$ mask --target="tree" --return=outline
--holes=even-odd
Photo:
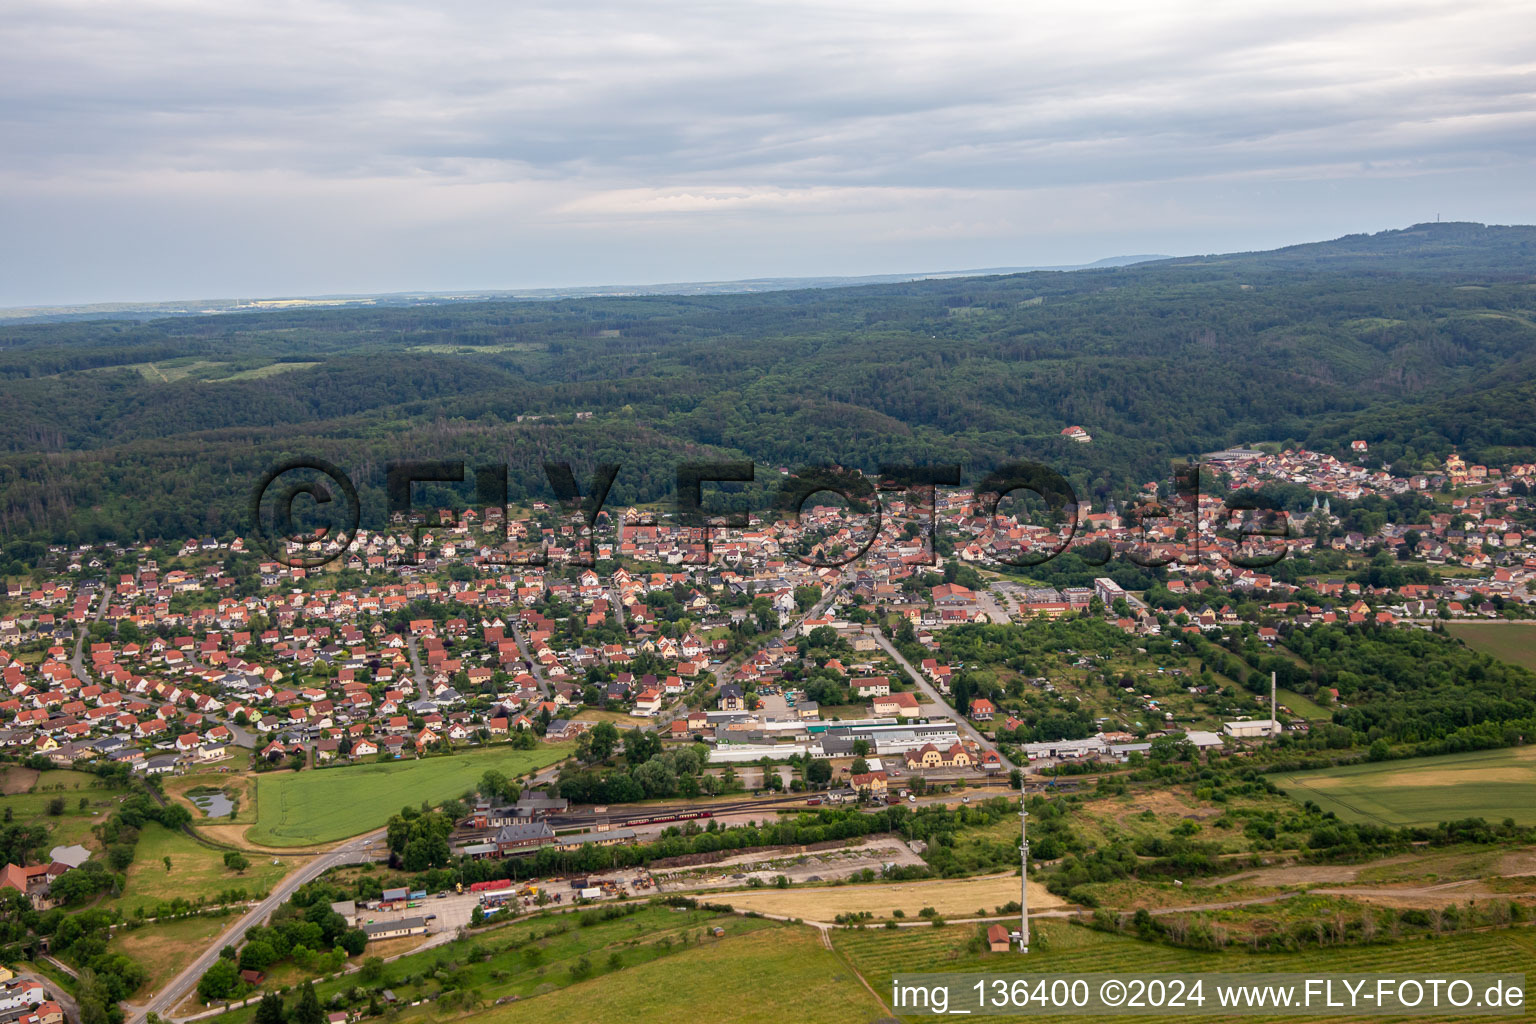
[[[277,993],[269,992],[263,995],[257,1007],[254,1017],[254,1024],[286,1024],[282,999]]]
[[[601,721],[590,730],[591,744],[590,748],[592,756],[595,760],[604,760],[611,756],[616,747],[619,740],[619,733],[615,725],[609,721]]]
[[[228,851],[223,856],[224,865],[229,869],[242,874],[249,866],[249,861],[244,855],[237,851]]]
[[[625,757],[631,766],[637,766],[644,763],[660,753],[661,743],[659,735],[636,727],[625,734]]]
[[[220,957],[205,973],[199,981],[197,989],[199,995],[206,1003],[227,999],[233,996],[241,981],[237,968],[233,962]],[[323,1014],[319,1024],[324,1024]]]
[[[384,975],[385,962],[382,957],[370,956],[364,962],[359,973],[360,980],[371,983],[380,980]]]
[[[806,768],[806,778],[809,783],[816,786],[826,786],[832,778],[832,768],[830,762],[822,759],[813,759]]]
[[[367,934],[360,928],[353,927],[343,931],[337,939],[337,944],[346,951],[349,956],[357,956],[363,952],[367,944]]]
[[[116,1007],[109,1008],[113,1001],[94,971],[87,969],[80,972],[74,996],[80,1009],[80,1024],[109,1024],[111,1011]]]
[[[508,780],[504,773],[494,769],[490,769],[483,774],[478,787],[479,793],[488,800],[497,800],[503,798]]]
[[[95,895],[101,887],[98,883],[98,879],[86,871],[77,868],[66,871],[52,883],[51,894],[56,900],[67,905],[72,905],[83,901]]]
[[[172,861],[169,855],[162,857],[162,861],[166,872],[170,873],[172,869]]]
[[[326,1016],[315,992],[312,980],[306,980],[300,994],[299,998],[288,1019],[288,1024],[326,1024]]]

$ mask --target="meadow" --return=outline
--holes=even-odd
[[[500,1006],[474,1019],[500,1024],[568,1020],[594,1024],[670,1024],[681,1019],[697,1024],[841,1024],[876,1020],[885,1016],[882,1007],[832,951],[825,947],[811,929],[782,927],[703,945],[670,958],[654,961],[596,980],[586,981],[535,999]]]
[[[560,761],[574,751],[574,744],[542,744],[528,751],[501,745],[463,753],[422,759],[259,775],[256,784],[256,824],[245,833],[249,841],[272,847],[300,847],[336,841],[382,827],[389,816],[404,806],[426,801],[435,804],[458,796],[475,784],[487,770],[494,769],[515,778]]]
[[[1477,651],[1488,654],[1498,659],[1536,671],[1536,625],[1456,622],[1447,624],[1446,629],[1450,635],[1460,638]]]
[[[744,973],[763,957],[775,961],[773,947],[790,935],[802,935],[810,946],[790,939],[788,945],[805,954],[826,953],[813,932],[768,921],[706,911],[637,904],[632,912],[604,919],[622,908],[591,909],[578,914],[552,913],[485,929],[437,948],[407,954],[387,963],[371,985],[390,988],[405,1003],[458,991],[474,995],[481,1007],[501,998],[528,1000],[542,1012],[534,1020],[566,1019],[561,1013],[543,1013],[552,1004],[545,998],[573,985],[589,999],[593,989],[617,985],[632,975],[640,974],[659,961],[690,960],[695,953],[717,948],[727,949],[732,976],[745,987]],[[639,995],[640,1005],[664,997],[676,1014],[676,972],[669,983],[658,983],[652,973],[642,987],[653,992]],[[358,983],[356,974],[337,980],[319,980],[315,989],[323,1002]],[[216,1017],[217,1024],[248,1024],[255,1010],[248,1005]],[[427,1012],[439,1020],[449,1012],[450,999],[438,999]],[[382,951],[372,943],[362,956],[364,960]],[[772,940],[764,945],[750,941],[761,932]],[[568,1019],[597,1020],[583,1010]],[[402,1016],[419,1015],[405,1007]],[[711,933],[716,927],[724,931],[719,938]],[[280,972],[268,981],[282,982]]]
[[[121,929],[114,934],[109,951],[125,954],[144,966],[149,974],[139,993],[147,994],[158,991],[193,959],[207,949],[209,944],[234,921],[233,915],[191,917]]]
[[[14,822],[41,825],[48,830],[48,837],[41,850],[44,855],[54,846],[81,844],[93,849],[100,847],[91,831],[93,826],[105,820],[112,806],[126,795],[127,790],[104,787],[94,774],[69,770],[52,770],[39,772],[17,766],[5,769],[0,776],[0,793],[4,794],[2,803]],[[63,798],[65,808],[60,815],[47,814],[48,805],[56,798]]]
[[[1509,817],[1521,824],[1536,824],[1536,747],[1526,746],[1407,760],[1366,763],[1275,777],[1275,782],[1297,801],[1309,799],[1343,819],[1395,827],[1433,825],[1441,821],[1478,817],[1497,822]]]
[[[887,930],[834,931],[833,943],[879,992],[889,992],[891,979],[897,974],[926,971],[1136,974],[1186,972],[1313,972],[1439,976],[1452,973],[1525,970],[1536,956],[1536,933],[1528,928],[1514,928],[1434,940],[1418,939],[1364,946],[1313,949],[1291,954],[1266,954],[1197,952],[1100,932],[1063,922],[1033,922],[1030,954],[971,952],[975,929],[968,926]],[[1473,1016],[1389,1017],[1222,1016],[1214,1013],[1197,1017],[1172,1015],[1138,1019],[1248,1022],[1320,1020],[1382,1024],[1392,1020],[1449,1021],[1488,1019]],[[1013,1020],[1079,1022],[1090,1018],[1030,1013],[1027,1017],[988,1017],[999,1022]]]
[[[223,865],[224,851],[202,845],[183,833],[151,823],[144,827],[135,850],[135,858],[128,868],[126,886],[117,904],[127,916],[142,908],[149,914],[157,904],[180,898],[195,904],[203,900],[212,901],[219,893],[232,889],[243,889],[252,894],[269,892],[286,873],[304,862],[304,858],[276,858],[255,852],[245,853],[249,866],[239,874]],[[168,872],[163,861],[168,856],[172,862]]]

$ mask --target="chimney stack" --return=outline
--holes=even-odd
[[[1272,670],[1271,683],[1271,704],[1270,708],[1271,716],[1271,735],[1278,735],[1279,729],[1277,715],[1276,688],[1277,684],[1276,680],[1277,674]]]

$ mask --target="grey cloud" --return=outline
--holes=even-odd
[[[1088,5],[841,3],[454,3],[443,7],[345,2],[242,5],[127,2],[115,5],[20,0],[0,25],[0,134],[6,141],[0,217],[26,228],[40,203],[106,211],[135,201],[160,211],[156,235],[167,238],[163,294],[179,294],[180,250],[219,244],[206,214],[220,203],[267,203],[279,221],[345,187],[379,198],[378,217],[409,209],[419,268],[462,263],[449,249],[477,228],[459,189],[479,189],[489,231],[498,220],[559,235],[561,215],[635,217],[651,227],[630,258],[638,270],[654,265],[654,253],[682,247],[728,209],[766,239],[780,231],[765,219],[813,209],[829,238],[860,229],[866,208],[906,211],[916,237],[953,228],[959,242],[1040,190],[1111,188],[1115,204],[1240,194],[1261,180],[1290,179],[1329,189],[1370,176],[1381,195],[1419,196],[1418,184],[1381,190],[1380,181],[1433,175],[1452,196],[1483,174],[1510,181],[1531,169],[1536,70],[1530,57],[1536,25],[1519,3],[1240,4],[1103,3]],[[639,202],[628,215],[613,194],[752,190],[757,204]],[[898,247],[906,266],[932,266],[947,251],[917,240]],[[100,216],[72,227],[101,234],[132,216]],[[1531,217],[1530,200],[1509,192],[1504,220]],[[566,281],[593,281],[570,241]],[[1144,249],[1131,225],[1102,244]],[[366,216],[367,198],[337,207],[337,218]],[[1079,238],[1100,237],[1087,221]]]

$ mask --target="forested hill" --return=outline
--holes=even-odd
[[[1300,244],[1269,251],[1230,254],[1163,261],[1167,263],[1218,265],[1261,265],[1279,268],[1300,267],[1373,269],[1391,273],[1428,274],[1450,272],[1476,272],[1494,275],[1527,276],[1536,260],[1536,228],[1529,226],[1505,226],[1457,222],[1418,224],[1405,229],[1344,236],[1330,241]]]
[[[383,516],[383,463],[406,458],[457,458],[510,465],[514,497],[543,491],[542,460],[621,463],[613,502],[653,499],[669,493],[676,461],[716,453],[773,467],[832,462],[871,468],[881,462],[963,461],[971,480],[1010,458],[1044,460],[1066,471],[1083,492],[1102,499],[1168,474],[1169,459],[1239,443],[1290,439],[1333,450],[1360,436],[1385,458],[1416,467],[1458,445],[1474,458],[1502,461],[1536,447],[1536,228],[1428,224],[1288,249],[1063,273],[1049,272],[754,294],[609,298],[368,309],[292,310],[137,322],[106,321],[0,327],[0,533],[7,541],[241,533],[250,486],[279,455],[316,454],[348,468],[360,485],[368,518]],[[1086,427],[1094,441],[1078,445],[1060,436],[1072,424]]]

